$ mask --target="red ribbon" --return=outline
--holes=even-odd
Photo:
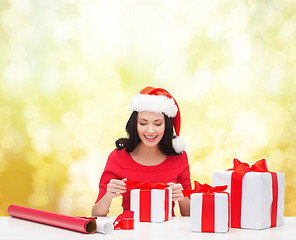
[[[153,189],[142,189],[141,188],[139,198],[140,196],[139,203],[140,201],[139,208],[139,218],[140,222],[151,222],[151,211],[153,211],[153,209],[151,207],[151,190]],[[160,189],[165,191],[164,209],[165,215],[164,221],[167,221],[169,218],[169,189],[165,188],[167,189]]]
[[[140,204],[139,205],[139,218],[141,222],[151,222],[151,190],[145,190],[141,189],[139,195],[140,193],[139,200]]]
[[[165,217],[164,221],[167,221],[169,218],[169,190],[167,189],[168,185],[164,183],[160,183],[152,184],[147,182],[139,181],[126,181],[126,187],[129,188],[135,188],[140,189],[140,196],[139,202],[140,200],[139,209],[139,218],[141,222],[151,222],[151,191],[152,189],[156,189],[165,190],[165,201],[164,205]]]
[[[125,184],[126,182],[126,187],[129,188],[134,187],[132,188],[137,188],[145,190],[158,189],[164,189],[168,187],[168,185],[164,183],[158,183],[154,184],[142,181],[126,181]]]
[[[231,227],[236,228],[241,228],[241,214],[242,192],[242,181],[245,174],[252,171],[257,172],[267,172],[271,174],[272,178],[272,182],[273,200],[271,208],[271,227],[276,227],[277,215],[278,189],[278,185],[277,174],[273,172],[268,171],[265,159],[262,159],[258,161],[250,167],[247,163],[242,163],[237,159],[233,159],[233,168],[228,170],[233,170],[231,181]]]
[[[113,224],[114,226],[114,230],[129,230],[134,229],[134,212],[132,211],[128,211],[126,210],[116,218]]]
[[[213,194],[215,192],[222,192],[226,190],[227,189],[227,185],[213,187],[207,184],[200,184],[199,182],[195,181],[194,182],[194,189],[192,190],[186,189],[181,191],[183,192],[184,197],[188,197],[190,200],[190,195],[193,193],[204,193],[206,195]]]
[[[203,193],[202,209],[201,230],[203,232],[215,232],[215,197],[214,193],[224,193],[228,195],[228,193],[223,191],[227,189],[227,185],[213,187],[207,184],[200,184],[199,182],[195,181],[194,182],[195,186],[193,190],[182,190],[184,196],[189,198],[190,199],[191,194],[194,193]]]

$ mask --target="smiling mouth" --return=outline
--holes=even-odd
[[[145,137],[146,138],[152,140],[156,138],[157,136],[158,135],[154,136],[148,136],[144,135]]]

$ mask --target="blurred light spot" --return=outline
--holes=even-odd
[[[0,147],[0,175],[1,173],[6,171],[8,167],[8,163],[6,159],[4,157],[4,152]]]
[[[256,87],[256,83],[255,85],[253,80],[253,84],[250,84],[251,79],[250,78],[249,72],[244,69],[237,67],[233,66],[229,66],[221,70],[221,81],[226,88],[228,92],[234,95],[242,96],[243,95],[249,95],[251,94],[255,91]]]
[[[64,165],[68,165],[67,166],[71,164],[72,160],[72,158],[70,154],[65,152],[63,153],[59,153],[57,157],[58,161]]]
[[[293,21],[285,21],[287,22],[283,22],[280,27],[280,30],[278,34],[278,38],[281,40],[288,41],[291,39],[291,36],[295,36],[296,31],[295,28],[295,22]]]
[[[9,117],[12,113],[12,111],[10,107],[6,106],[0,106],[0,117]]]
[[[269,169],[269,171],[279,171],[277,170],[281,169],[282,164],[285,162],[285,157],[286,157],[284,152],[280,149],[278,148],[274,148],[276,149],[271,150],[268,155],[268,159],[267,160],[271,159],[274,161],[271,161]]]
[[[4,82],[9,86],[13,86],[18,85],[25,81],[27,79],[29,71],[28,72],[28,67],[25,62],[14,62],[4,68],[2,76]]]
[[[59,200],[58,209],[61,214],[65,214],[67,215],[71,214],[71,211],[73,207],[73,198],[72,200],[71,196],[64,194],[66,195],[62,195]]]
[[[61,61],[63,61],[67,63],[70,63],[75,60],[75,49],[70,45],[66,45],[64,46],[63,47],[63,48],[59,50],[59,54],[61,58]]]
[[[99,45],[95,42],[93,41],[89,41],[89,39],[82,41],[81,45],[81,49],[83,56],[83,58],[89,61],[93,62],[97,60],[101,54],[99,47]]]
[[[62,115],[62,120],[63,124],[70,127],[74,127],[77,123],[77,119],[78,121],[76,114],[75,114],[71,112],[67,112]]]
[[[198,95],[203,94],[207,94],[209,91],[212,84],[213,78],[213,74],[211,70],[207,67],[201,67],[197,68],[194,74],[193,85],[191,86],[195,89],[195,93]]]
[[[12,7],[9,7],[11,8],[7,8],[4,12],[3,10],[2,17],[2,22],[4,26],[6,26],[11,29],[17,29],[21,22],[21,15],[17,13],[16,9]]]
[[[33,119],[38,117],[39,115],[39,110],[37,106],[31,105],[27,105],[24,107],[23,114],[24,116],[29,119]]]
[[[221,19],[219,19],[210,23],[206,30],[206,35],[211,38],[213,39],[217,39],[221,38],[221,31],[223,30],[222,26],[222,22]]]
[[[38,207],[42,207],[46,206],[49,202],[48,196],[46,191],[38,191],[36,192],[35,192],[29,196],[28,201],[30,205]]]
[[[40,165],[43,161],[43,157],[37,152],[35,151],[32,151],[28,152],[26,156],[26,160],[31,164],[36,167],[40,167]]]
[[[223,113],[223,108],[222,110],[219,106],[213,105],[209,105],[206,110],[205,114],[207,118],[207,119],[211,120],[215,120],[216,121],[221,118],[221,117]]]
[[[45,153],[50,153],[51,149],[51,141],[50,141],[52,133],[50,127],[46,126],[42,127],[40,127],[35,130],[32,141],[32,146],[38,151]]]
[[[54,28],[59,24],[59,19],[60,21],[59,16],[57,10],[58,9],[54,9],[48,8],[47,10],[46,8],[46,12],[45,10],[42,17],[43,19],[42,18],[44,25],[45,26],[46,26]],[[56,33],[56,30],[53,32]]]
[[[92,206],[93,205],[89,204],[93,202],[93,199],[86,195],[83,195],[79,197],[77,203],[78,201],[78,204],[79,208],[83,208],[86,204],[91,208]]]
[[[252,55],[252,52],[251,43],[248,35],[244,34],[240,34],[242,35],[231,36],[234,38],[230,41],[231,47],[231,52],[232,56],[236,61],[244,63],[249,61]]]
[[[66,71],[66,77],[68,82],[72,84],[75,88],[75,89],[79,94],[84,93],[84,90],[89,88],[88,87],[85,83],[87,80],[85,69],[80,66],[76,65],[71,65],[73,66],[69,66]]]
[[[49,67],[44,70],[43,77],[40,82],[40,89],[44,94],[48,94],[55,95],[58,88],[60,84],[60,75],[59,70],[55,67],[51,66],[53,67]]]
[[[7,117],[1,117],[0,115],[0,128],[5,129],[7,129],[11,127],[11,123],[12,123],[11,119]]]
[[[11,136],[4,136],[3,138],[2,136],[1,142],[1,146],[5,149],[10,149],[14,146],[15,142],[14,138]]]
[[[71,23],[67,22],[69,21],[66,21],[62,22],[57,22],[57,24],[54,28],[54,35],[53,33],[54,38],[59,44],[63,43],[67,43],[69,39],[70,33],[71,35],[71,28],[70,30]]]
[[[283,68],[283,66],[277,65],[279,66],[274,66],[274,68],[270,69],[270,71],[265,81],[265,88],[267,92],[274,94],[280,92],[281,92],[281,88],[285,71]]]
[[[24,14],[28,14],[31,13],[32,7],[32,1],[28,0],[23,0],[20,2],[17,0],[11,0],[10,2],[12,7],[19,12]]]
[[[254,113],[250,112],[246,112],[246,113],[241,114],[233,124],[232,128],[234,136],[239,136],[239,140],[243,140],[246,142],[252,143],[252,146],[256,146],[257,148],[261,148],[266,146],[268,142],[267,137],[268,137],[268,133],[266,127],[262,124]]]

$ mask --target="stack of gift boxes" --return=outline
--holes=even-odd
[[[226,171],[212,173],[212,183],[213,187],[206,184],[201,184],[195,181],[193,190],[183,190],[184,196],[190,197],[190,207],[191,231],[196,232],[228,232],[229,228],[263,229],[283,225],[284,201],[284,193],[285,177],[284,173],[277,173],[268,171],[266,164],[265,159],[260,160],[251,166],[236,159],[235,158],[233,168]],[[134,213],[135,221],[144,222],[162,222],[170,220],[172,216],[172,193],[170,188],[162,184],[154,186],[146,183],[135,184],[139,188],[131,190],[131,209]]]

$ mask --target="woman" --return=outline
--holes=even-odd
[[[180,111],[176,101],[167,91],[161,88],[146,87],[138,94],[132,97],[130,105],[132,112],[131,116],[126,125],[127,138],[121,138],[116,141],[116,149],[109,156],[103,173],[100,180],[99,189],[99,194],[96,202],[92,209],[92,216],[106,216],[108,212],[113,198],[123,195],[123,200],[122,205],[124,210],[130,210],[130,195],[125,183],[125,181],[143,181],[151,183],[167,183],[172,189],[173,202],[178,200],[181,216],[189,216],[190,212],[189,205],[189,199],[184,197],[182,193],[182,189],[191,189],[190,175],[187,155],[185,151],[185,144],[179,136],[181,119],[180,116]],[[173,129],[178,136],[174,136]]]

